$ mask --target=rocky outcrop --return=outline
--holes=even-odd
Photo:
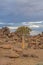
[[[2,29],[0,29],[0,44],[16,44],[17,46],[21,44],[18,44],[18,43],[22,43],[22,39],[21,39],[21,36],[18,36],[15,32],[10,32],[10,31],[8,27],[4,27]],[[42,33],[35,36],[29,36],[25,38],[25,43],[28,43],[28,47],[30,47],[30,48],[39,48],[39,47],[43,47],[42,45],[43,45],[43,32]],[[17,44],[18,44],[18,45]]]
[[[10,33],[10,31],[8,27],[2,27],[4,28],[0,29],[0,38],[6,38]]]

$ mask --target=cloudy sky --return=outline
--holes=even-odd
[[[20,26],[24,25],[29,27],[33,30],[32,33],[36,34],[43,31],[43,0],[0,0],[0,27],[4,26],[8,26],[11,30],[12,28],[13,30],[18,28],[18,26]]]

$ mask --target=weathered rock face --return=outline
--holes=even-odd
[[[2,30],[3,34],[7,35],[11,32],[10,31],[8,27],[6,27],[2,28]]]
[[[9,36],[7,35],[11,33],[10,32],[9,28],[5,27],[4,26],[1,30],[0,28],[0,37],[4,37]]]
[[[40,45],[43,45],[43,33],[41,34],[37,34],[39,35],[29,37],[29,42],[30,44],[28,45],[31,45],[31,48],[34,44],[35,48],[39,48]]]

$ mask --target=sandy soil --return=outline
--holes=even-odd
[[[24,57],[20,55],[20,57],[16,58],[5,57],[4,54],[6,55],[12,52],[10,52],[11,50],[5,49],[1,49],[0,47],[0,65],[35,65],[40,62],[41,64],[43,61],[43,49],[30,49],[22,50],[23,52],[21,54],[33,55],[34,56]],[[14,50],[12,50],[12,51],[13,51]],[[35,58],[35,56],[36,56],[36,57]]]

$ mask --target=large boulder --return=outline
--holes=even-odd
[[[18,53],[19,54],[21,54],[23,50],[20,48],[15,48],[14,46],[14,51]]]
[[[7,35],[11,32],[10,31],[8,27],[3,27],[2,30],[3,34]]]
[[[12,50],[12,52],[11,50],[9,54],[4,54],[5,57],[12,58],[19,58],[20,55],[16,53],[16,52]]]
[[[10,33],[10,31],[8,27],[4,27],[0,29],[0,38],[6,38]]]
[[[12,58],[19,58],[20,56],[20,55],[16,53],[16,52],[11,49],[1,49],[0,53],[0,57]]]
[[[0,48],[7,49],[11,49],[12,47],[12,45],[10,44],[2,44],[4,45],[0,45]]]

